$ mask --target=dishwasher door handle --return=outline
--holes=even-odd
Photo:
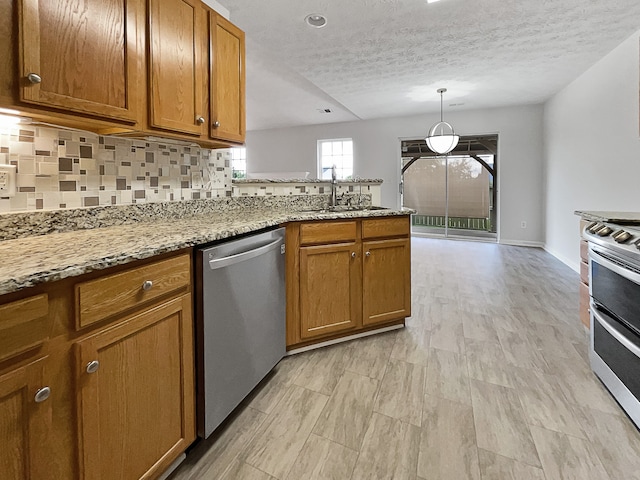
[[[282,238],[279,238],[272,242],[254,249],[225,257],[209,260],[210,269],[217,269],[242,262],[247,260],[264,254],[279,247],[282,242]]]

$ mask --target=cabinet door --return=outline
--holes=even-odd
[[[361,294],[360,270],[361,266],[359,250],[356,243],[314,246],[300,248],[300,318],[301,330],[300,335],[302,340],[350,329],[359,326]]]
[[[245,41],[243,32],[224,18],[210,11],[209,17],[211,44],[210,100],[211,120],[210,137],[243,143],[245,138]]]
[[[44,366],[46,356],[26,366],[17,369],[0,377],[0,442],[2,446],[0,450],[0,478],[12,480],[51,478],[47,463],[47,437],[51,424],[51,400],[43,389],[46,385],[44,381]]]
[[[81,477],[87,479],[134,479],[155,477],[166,468],[185,450],[195,437],[194,404],[194,378],[193,337],[190,295],[183,295],[130,318],[110,328],[76,343],[80,467]]]
[[[136,116],[137,88],[140,50],[137,43],[137,31],[139,19],[139,0],[103,0],[99,1],[57,0],[20,0],[20,67],[21,75],[20,88],[21,100],[25,102],[134,123]]]
[[[149,0],[148,23],[148,54],[150,127],[176,132],[198,135],[203,133],[206,120],[205,105],[202,94],[206,77],[202,54],[205,48],[204,10],[199,0]]]
[[[363,242],[363,325],[369,325],[410,316],[411,307],[410,302],[411,279],[410,252],[410,239],[391,239],[386,240]]]

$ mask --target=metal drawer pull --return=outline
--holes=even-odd
[[[220,122],[218,121],[216,121],[212,124],[213,128],[219,128],[220,126]]]
[[[369,251],[368,251],[364,254],[368,257],[372,256],[371,255],[371,252]]]
[[[145,280],[142,285],[142,289],[145,291],[147,291],[151,289],[153,285],[153,282],[150,280]]]
[[[34,73],[29,73],[27,76],[28,81],[33,84],[37,84],[41,83],[42,79],[41,78],[38,74]]]
[[[94,361],[90,361],[86,366],[86,372],[90,374],[95,373],[99,368],[99,361],[95,360]]]
[[[45,387],[38,389],[35,394],[34,399],[36,403],[40,403],[43,402],[49,398],[51,391],[50,387],[46,386]]]
[[[199,116],[195,118],[197,119],[196,120],[197,124],[201,125],[205,123],[205,118],[203,116]]]
[[[356,258],[356,253],[354,252],[352,252],[351,255],[352,258]]]

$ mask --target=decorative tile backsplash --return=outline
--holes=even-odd
[[[198,147],[98,135],[86,132],[37,126],[23,125],[8,131],[0,129],[0,164],[17,165],[17,194],[10,198],[0,198],[0,213],[41,210],[50,210],[109,205],[123,205],[163,201],[174,201],[226,197],[232,196],[230,160],[230,149],[211,150]]]
[[[329,181],[315,180],[297,180],[286,181],[254,180],[234,180],[232,186],[234,197],[269,196],[312,195],[328,195],[331,191],[331,185]],[[342,197],[346,195],[370,195],[374,205],[380,205],[381,191],[380,186],[381,180],[364,180],[360,182],[339,181],[336,191],[338,197]]]

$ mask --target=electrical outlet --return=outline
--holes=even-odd
[[[4,165],[0,164],[0,197],[10,197],[15,196],[16,190],[16,166],[12,165]]]
[[[521,221],[521,227],[522,229],[526,229],[527,227],[527,222],[525,221]]]

